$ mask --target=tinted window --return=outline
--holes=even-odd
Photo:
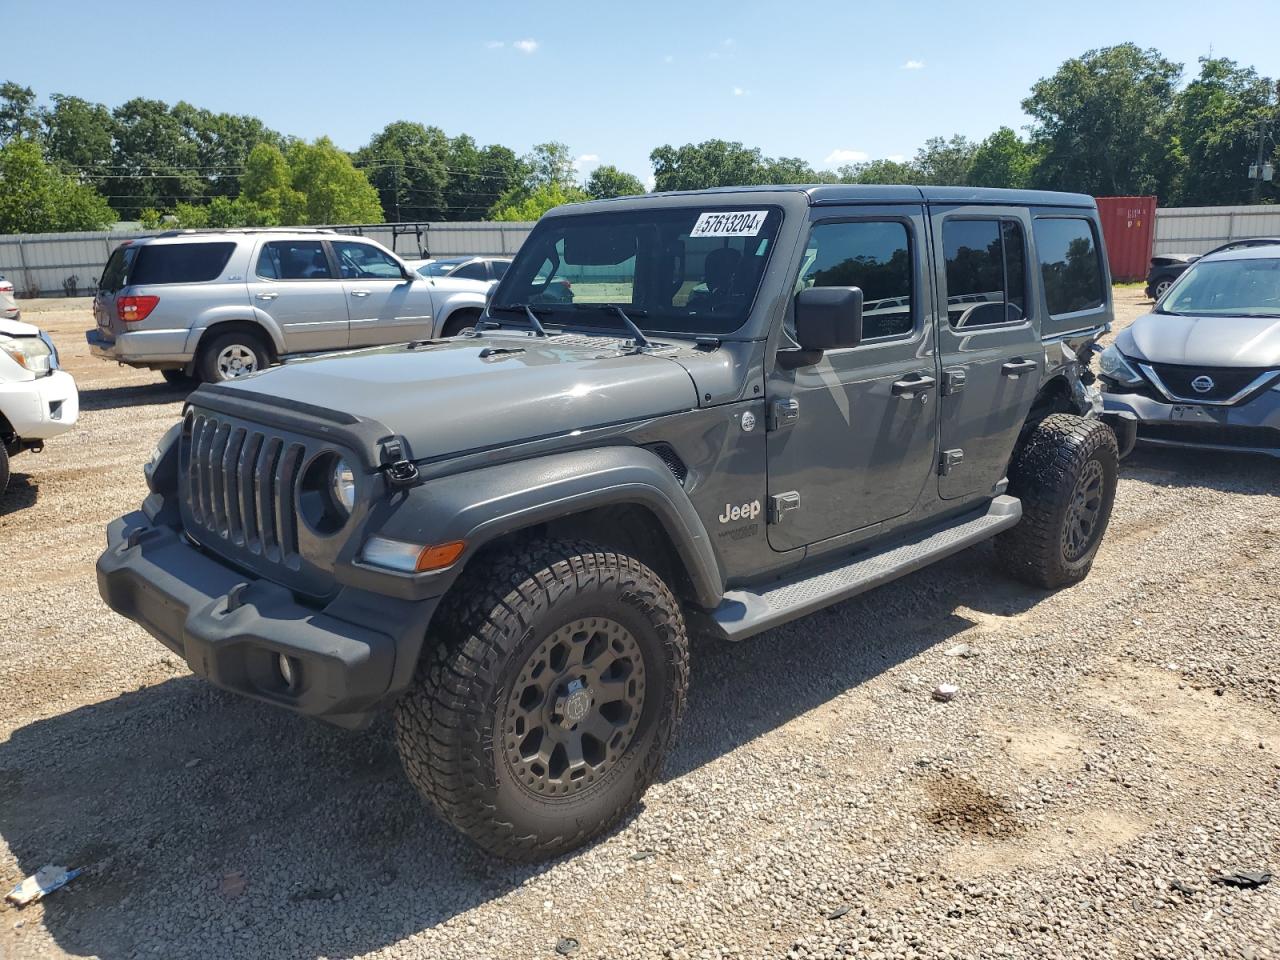
[[[333,241],[333,247],[338,259],[343,278],[372,279],[402,279],[403,274],[399,262],[384,251],[365,243],[349,241]]]
[[[1077,218],[1035,219],[1033,226],[1049,314],[1053,315],[1097,308],[1104,304],[1103,273],[1092,227],[1088,220]]]
[[[222,271],[236,246],[233,242],[188,243],[139,246],[128,279],[129,284],[165,284],[203,282],[216,279]]]
[[[436,260],[418,269],[420,273],[425,276],[448,276],[453,269],[463,262],[461,259],[453,258],[455,259]]]
[[[485,262],[481,261],[475,261],[453,271],[450,276],[465,279],[488,281],[488,271]]]
[[[506,272],[509,265],[509,261],[501,260],[493,260],[491,264],[493,271],[493,275],[495,279],[502,279]]]
[[[298,240],[293,241],[272,241],[263,245],[256,268],[257,275],[262,278],[286,280],[333,279],[321,241]]]
[[[950,219],[943,223],[943,241],[946,269],[948,316],[952,327],[972,328],[1021,321],[1026,316],[1026,259],[1024,238],[1020,223],[1012,220],[974,220]]]
[[[908,227],[902,222],[848,222],[818,224],[812,229],[802,265],[798,289],[820,286],[856,286],[862,289],[864,297],[864,339],[906,335],[913,329],[912,260]]]
[[[128,269],[138,248],[133,246],[123,246],[116,249],[109,258],[99,282],[99,289],[111,293],[118,291],[125,285]]]

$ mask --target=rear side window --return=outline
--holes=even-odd
[[[322,243],[314,240],[296,240],[292,241],[272,241],[264,244],[259,255],[256,271],[257,276],[267,279],[290,280],[333,279]]]
[[[948,318],[952,327],[969,329],[1023,321],[1026,316],[1026,249],[1021,223],[1010,219],[949,219],[943,223],[943,243],[945,256]]]
[[[816,224],[812,229],[799,279],[798,290],[818,286],[856,286],[862,289],[864,298],[863,319],[864,340],[908,335],[914,327],[911,245],[907,225],[898,221],[859,221]]]
[[[1084,218],[1046,218],[1034,220],[1033,228],[1044,285],[1047,307],[1051,316],[1098,308],[1105,302],[1100,254],[1091,223]]]
[[[484,261],[475,261],[459,268],[449,275],[458,278],[485,281],[489,279],[486,265]]]
[[[234,242],[215,242],[150,245],[139,247],[127,282],[136,285],[191,283],[215,280],[222,272],[235,248]]]
[[[502,279],[506,272],[509,265],[509,261],[499,260],[491,261],[493,273],[495,279]]]

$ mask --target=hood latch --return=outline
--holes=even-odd
[[[419,472],[417,466],[408,456],[407,445],[402,437],[396,436],[380,442],[380,457],[383,471],[392,487],[405,487],[413,485],[419,481]]]

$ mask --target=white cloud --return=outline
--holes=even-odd
[[[503,48],[505,45],[504,41],[498,40],[492,40],[485,43],[487,49],[496,49]]]
[[[653,191],[656,185],[656,178],[651,174],[642,179],[646,190],[647,191]]]
[[[581,172],[599,165],[600,161],[600,157],[595,154],[589,153],[578,156],[574,161],[574,167],[576,171]]]
[[[749,95],[750,91],[740,87],[732,87],[733,96],[738,97]]]
[[[919,70],[925,68],[925,63],[921,60],[909,59],[903,64],[901,69],[910,70]]]
[[[663,57],[665,63],[673,63],[674,57],[669,54]]]
[[[512,46],[521,52],[527,54],[532,54],[537,50],[539,45],[537,41],[533,39],[521,39],[513,42]]]
[[[841,165],[866,161],[869,156],[866,152],[859,150],[836,148],[822,161],[825,168],[833,168]]]
[[[892,154],[884,158],[895,163],[901,163],[906,161],[907,157],[902,154]]]

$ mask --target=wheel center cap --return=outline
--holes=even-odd
[[[575,680],[566,687],[565,694],[558,699],[556,706],[556,712],[560,719],[561,725],[567,728],[577,724],[587,717],[593,705],[593,698],[590,691],[581,680]]]

